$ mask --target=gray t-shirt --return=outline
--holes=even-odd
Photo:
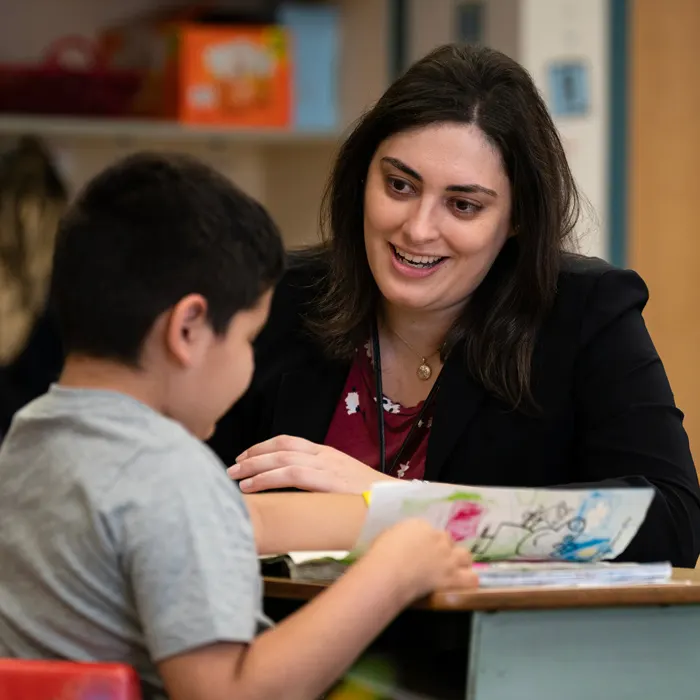
[[[266,622],[262,612],[261,582],[251,523],[241,494],[211,450],[176,423],[128,396],[113,392],[56,387],[17,414],[0,450],[0,656],[115,661],[133,665],[148,688],[162,689],[154,663],[176,654],[218,641],[249,642]]]

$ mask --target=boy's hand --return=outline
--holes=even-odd
[[[378,537],[371,547],[366,557],[377,561],[377,566],[383,566],[395,571],[408,598],[407,604],[438,589],[460,589],[478,586],[478,577],[471,567],[472,561],[471,555],[466,550],[455,545],[450,536],[445,532],[437,530],[425,521],[420,519],[411,519],[394,526]]]

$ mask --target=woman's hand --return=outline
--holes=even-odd
[[[283,488],[295,488],[310,491],[360,494],[369,489],[375,481],[398,481],[381,473],[336,449],[311,442],[302,438],[282,435],[253,446],[238,457],[235,464],[228,469],[229,477],[238,480],[242,492],[250,493]]]

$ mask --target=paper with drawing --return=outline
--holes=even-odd
[[[518,560],[543,561],[595,561],[615,558],[624,551],[642,524],[653,497],[653,489],[625,489],[575,490],[490,488],[456,486],[432,483],[378,483],[373,487],[370,509],[358,545],[359,553],[382,531],[401,520],[416,516],[428,519],[436,528],[444,529],[471,551],[476,561]]]

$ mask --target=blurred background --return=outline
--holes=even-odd
[[[30,384],[42,352],[26,359],[28,341],[39,336],[55,225],[62,209],[86,179],[117,157],[141,148],[186,150],[213,164],[271,209],[290,247],[316,241],[320,194],[336,147],[350,124],[408,64],[442,42],[461,41],[490,45],[512,56],[529,70],[542,91],[561,131],[575,176],[590,206],[580,225],[580,251],[640,271],[652,291],[646,319],[669,374],[693,444],[700,443],[700,371],[698,364],[700,289],[700,237],[695,206],[700,196],[700,126],[700,0],[483,0],[477,3],[454,0],[232,0],[206,3],[166,2],[159,0],[0,0],[0,392],[2,401],[23,381]]]

